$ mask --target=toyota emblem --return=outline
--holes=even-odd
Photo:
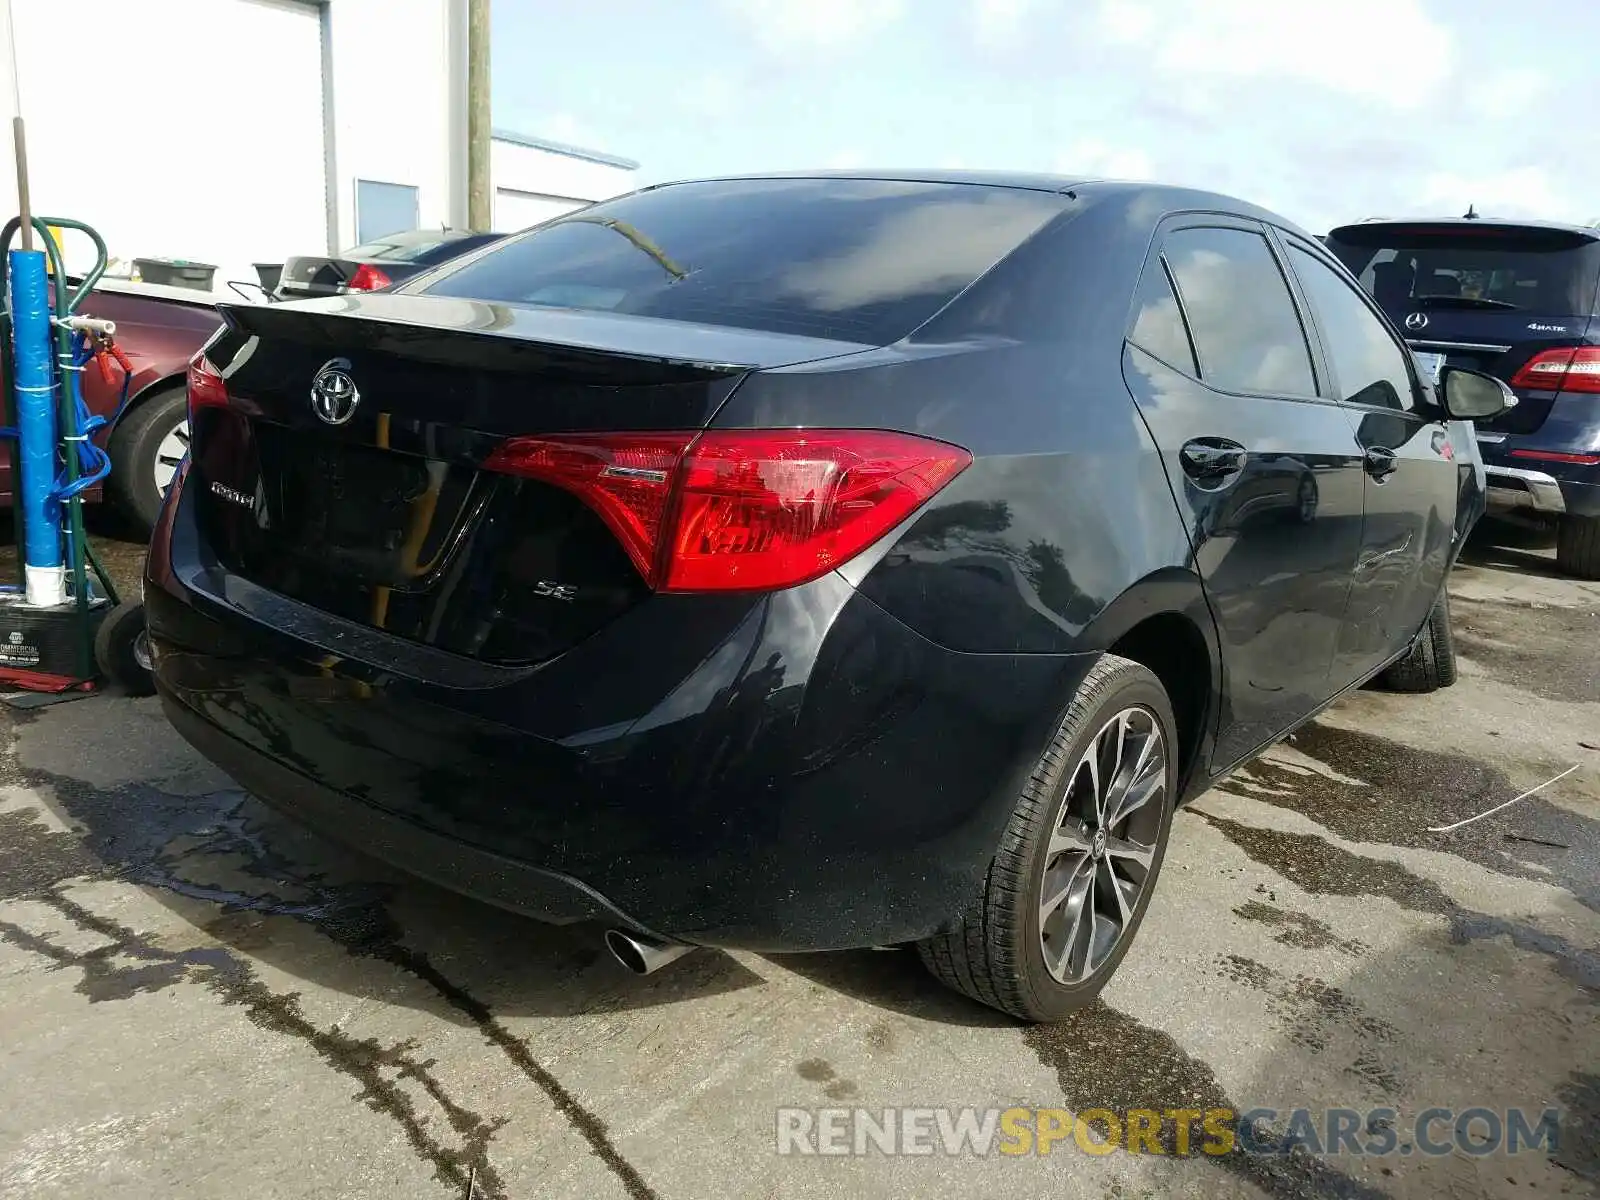
[[[1424,329],[1428,324],[1428,318],[1426,314],[1421,312],[1413,312],[1406,317],[1404,321],[1404,327],[1408,330],[1414,331]]]
[[[310,395],[313,412],[323,421],[332,425],[342,425],[351,419],[360,401],[360,393],[350,373],[350,362],[343,358],[335,358],[324,364],[315,375],[311,387]]]

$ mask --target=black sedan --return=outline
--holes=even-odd
[[[501,239],[504,234],[437,229],[400,232],[346,249],[337,256],[304,256],[287,259],[274,295],[279,299],[319,297],[386,288],[467,252]]]
[[[602,921],[616,957],[645,972],[698,945],[796,952],[912,943],[938,978],[1026,1020],[1055,1020],[1095,996],[1128,950],[1160,872],[1174,808],[1368,679],[1419,692],[1453,680],[1445,577],[1479,508],[1451,452],[1447,422],[1501,412],[1507,390],[1491,377],[1457,370],[1426,390],[1395,328],[1316,238],[1248,203],[1176,188],[1017,175],[858,173],[730,179],[658,186],[558,219],[389,292],[268,306],[223,305],[225,327],[191,368],[192,456],[151,543],[145,592],[156,679],[169,718],[187,739],[265,801],[374,855],[488,901],[552,921]]]

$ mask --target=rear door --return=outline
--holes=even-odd
[[[1175,218],[1162,227],[1141,278],[1125,356],[1125,377],[1162,455],[1173,492],[1188,523],[1196,569],[1203,579],[1222,643],[1225,695],[1213,768],[1229,766],[1305,717],[1329,695],[1328,677],[1343,621],[1351,575],[1361,546],[1363,489],[1360,456],[1348,414],[1321,386],[1308,339],[1277,253],[1259,224],[1211,216]]]
[[[1362,453],[1365,495],[1361,551],[1352,581],[1348,614],[1335,657],[1332,682],[1339,688],[1371,672],[1406,645],[1422,625],[1444,584],[1458,530],[1455,515],[1459,486],[1458,469],[1443,415],[1425,402],[1411,356],[1362,291],[1321,252],[1295,236],[1283,235],[1288,257],[1315,321],[1333,385],[1356,421],[1356,437]]]

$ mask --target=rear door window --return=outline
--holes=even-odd
[[[1194,341],[1202,380],[1221,390],[1308,397],[1317,395],[1308,344],[1289,287],[1263,234],[1232,227],[1195,227],[1176,230],[1166,237],[1164,249]]]
[[[1393,320],[1412,312],[1451,310],[1516,312],[1547,315],[1585,315],[1594,311],[1600,280],[1600,242],[1579,232],[1485,225],[1397,225],[1374,223],[1335,230],[1327,244]]]
[[[713,181],[665,186],[585,208],[511,238],[490,252],[433,277],[419,288],[429,294],[512,304],[588,309],[885,345],[906,336],[1071,203],[1056,193],[977,185],[830,178]]]
[[[1325,352],[1342,399],[1351,403],[1410,411],[1415,407],[1415,396],[1407,362],[1408,354],[1358,293],[1335,270],[1309,252],[1290,243],[1290,260],[1322,335]]]

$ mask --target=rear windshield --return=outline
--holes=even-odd
[[[673,185],[597,204],[532,229],[418,287],[430,294],[513,304],[599,310],[883,345],[903,338],[1068,205],[1064,197],[1052,193],[976,185],[835,179],[784,179],[705,182]]]
[[[1587,315],[1593,311],[1600,282],[1600,242],[1560,230],[1410,226],[1370,225],[1335,230],[1327,243],[1392,318],[1414,311],[1447,309],[1519,311],[1553,315]]]

